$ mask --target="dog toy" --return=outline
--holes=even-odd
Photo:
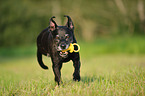
[[[78,44],[74,43],[72,44],[71,42],[70,45],[68,49],[62,50],[62,52],[64,52],[69,51],[70,53],[75,52],[79,52],[80,48],[80,46]],[[74,50],[74,46],[77,46],[79,48],[76,50]]]

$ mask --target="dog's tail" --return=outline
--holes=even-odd
[[[48,67],[44,65],[43,61],[42,60],[42,55],[37,49],[37,59],[40,66],[44,69],[48,69]]]

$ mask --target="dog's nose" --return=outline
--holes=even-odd
[[[66,48],[66,44],[62,43],[61,46],[62,49],[65,49]]]

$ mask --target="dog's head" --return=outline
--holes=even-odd
[[[67,17],[68,20],[65,26],[58,26],[54,20],[52,19],[56,17],[52,16],[54,17],[50,18],[49,25],[49,30],[52,34],[53,38],[53,42],[55,47],[57,51],[61,51],[67,49],[69,46],[71,42],[72,44],[73,40],[73,36],[74,26],[72,21],[70,17],[65,15],[64,17]]]

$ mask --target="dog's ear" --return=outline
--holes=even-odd
[[[70,17],[66,15],[63,16],[66,17],[67,17],[68,21],[67,20],[66,26],[72,30],[74,30],[74,26],[72,21]]]
[[[49,23],[49,29],[50,31],[54,31],[57,27],[57,25],[55,21],[52,19],[56,17],[54,16],[50,18]]]

